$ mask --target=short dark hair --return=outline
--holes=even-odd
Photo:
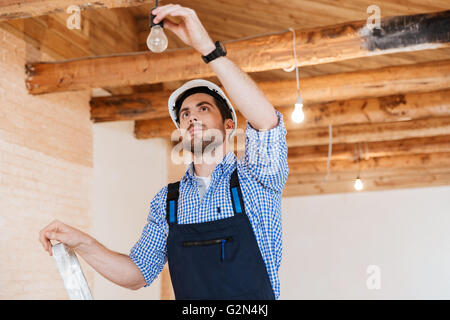
[[[222,121],[225,121],[227,119],[233,119],[231,109],[225,99],[218,93],[214,89],[214,91],[205,86],[191,88],[183,92],[177,99],[174,107],[176,118],[176,122],[179,123],[179,113],[183,102],[187,97],[196,93],[204,93],[209,95],[213,97],[214,101],[220,112],[222,117]]]

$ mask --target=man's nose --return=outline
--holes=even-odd
[[[197,115],[193,114],[191,114],[189,118],[189,124],[191,124],[195,121],[196,122],[198,122],[198,118]]]

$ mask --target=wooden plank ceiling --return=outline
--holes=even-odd
[[[417,45],[401,43],[399,50],[377,50],[374,55],[368,51],[362,52],[358,47],[345,55],[336,50],[338,41],[349,48],[352,34],[369,15],[366,10],[374,1],[364,0],[347,0],[337,2],[333,0],[279,0],[275,1],[259,0],[181,0],[175,1],[160,1],[160,5],[174,2],[194,9],[213,39],[227,41],[231,58],[242,66],[260,86],[268,98],[284,115],[288,132],[290,174],[283,196],[292,196],[347,192],[356,192],[353,183],[358,173],[364,183],[364,190],[379,190],[427,186],[450,185],[450,20],[448,0],[391,0],[377,1],[382,17],[415,16],[401,25],[405,29],[420,21],[427,26],[426,17],[439,17],[441,33],[433,31],[433,35],[411,34]],[[189,79],[197,77],[200,69],[200,76],[220,84],[195,53],[188,50],[178,50],[187,47],[168,30],[169,51],[158,56],[148,52],[145,42],[149,32],[148,17],[154,1],[96,1],[92,6],[86,1],[77,1],[82,7],[82,30],[70,30],[64,27],[68,14],[60,12],[67,6],[66,0],[52,1],[51,13],[35,6],[37,1],[26,1],[18,10],[16,6],[21,0],[0,4],[0,26],[50,55],[54,62],[30,61],[27,65],[27,84],[30,94],[50,94],[57,91],[94,89],[91,104],[91,117],[94,122],[135,120],[135,138],[144,139],[170,136],[171,123],[166,111],[168,94]],[[296,45],[300,68],[300,86],[304,98],[306,121],[301,125],[291,122],[290,117],[296,97],[295,72],[284,72],[281,67],[292,65],[293,59],[288,49],[284,49],[286,58],[272,64],[257,58],[244,60],[245,55],[255,57],[263,50],[269,61],[274,60],[269,47],[258,47],[252,39],[266,39],[269,34],[274,34],[278,48],[292,48],[292,35],[287,28],[294,28],[299,39]],[[100,78],[95,68],[106,68],[128,80],[119,81],[120,76]],[[333,126],[332,160],[328,164],[329,123]],[[71,81],[70,74],[85,74],[84,78]],[[96,97],[98,91],[106,93],[107,97]],[[166,61],[175,64],[176,68],[170,70]],[[303,43],[302,34],[309,41]],[[241,153],[242,143],[236,149]]]

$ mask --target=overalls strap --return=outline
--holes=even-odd
[[[177,215],[178,207],[179,189],[180,181],[168,184],[168,188],[166,206],[166,219],[169,225],[176,224],[178,223]],[[230,191],[233,209],[235,215],[245,214],[245,207],[241,189],[240,186],[237,171],[237,167],[233,172],[230,179]]]
[[[237,167],[233,172],[231,176],[230,183],[230,193],[231,195],[234,214],[237,215],[245,214],[245,208],[242,193],[240,186],[237,171]]]

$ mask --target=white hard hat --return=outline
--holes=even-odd
[[[197,87],[207,87],[213,93],[217,94],[224,99],[228,106],[231,112],[233,123],[234,121],[234,128],[230,136],[230,137],[235,133],[237,126],[237,119],[235,111],[230,101],[220,87],[214,83],[203,79],[194,79],[196,80],[191,80],[187,82],[180,87],[171,94],[168,101],[168,107],[169,113],[176,127],[179,129],[179,125],[177,122],[177,117],[175,108],[177,99],[186,91],[189,89]]]

